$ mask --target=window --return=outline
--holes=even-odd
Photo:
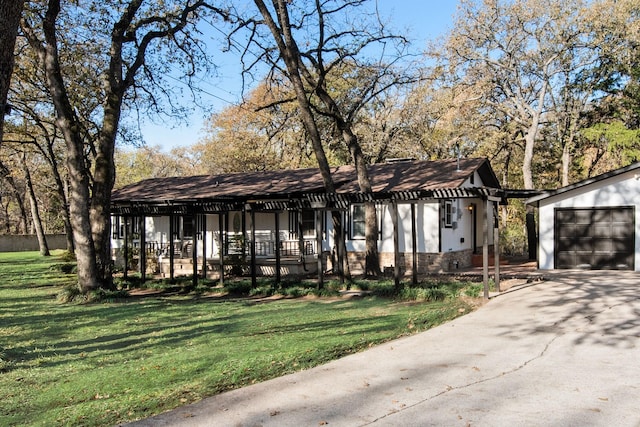
[[[112,238],[115,239],[123,239],[125,234],[125,221],[124,217],[119,216],[115,216],[113,217],[112,218]]]
[[[302,210],[302,219],[301,223],[302,227],[302,235],[305,237],[314,237],[316,233],[315,232],[315,211],[311,210]]]
[[[316,226],[315,211],[306,209],[301,211],[289,211],[289,239],[298,239],[298,231],[301,230],[303,237],[315,237],[316,233],[315,226]]]
[[[191,215],[184,215],[182,218],[182,237],[186,239],[191,238],[193,238],[194,234],[193,223],[193,216]]]
[[[453,226],[453,218],[454,210],[453,205],[451,200],[448,200],[444,202],[444,213],[443,217],[444,227],[448,228],[452,228]]]
[[[132,223],[131,226],[132,235],[133,239],[140,239],[140,236],[142,228],[142,224],[143,218],[141,217],[136,216],[131,218]]]
[[[173,228],[173,239],[189,239],[193,237],[193,215],[184,215],[182,216],[174,216],[172,228]]]
[[[365,223],[366,219],[366,210],[364,204],[351,205],[350,220],[350,229],[351,239],[364,239],[366,236],[366,227]],[[382,240],[382,235],[385,210],[386,206],[382,204],[376,204],[376,213],[378,224],[378,240]]]
[[[360,204],[358,205],[352,205],[351,210],[351,239],[361,239],[365,238],[365,206]]]

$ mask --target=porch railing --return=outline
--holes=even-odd
[[[280,240],[280,255],[283,257],[298,257],[302,255],[313,255],[317,254],[317,245],[315,239],[304,239],[301,246],[299,240]],[[243,254],[242,245],[244,242],[244,253],[247,257],[251,255],[251,241],[246,239],[243,243],[241,239],[231,240],[226,241],[225,255],[239,255]],[[275,240],[256,239],[255,249],[257,257],[275,257],[276,253],[276,244]],[[161,255],[167,259],[169,256],[171,243],[150,241],[145,243],[145,248],[147,256],[157,256]],[[193,240],[182,240],[173,242],[174,248],[174,258],[192,258],[193,254]],[[139,248],[139,241],[133,241],[133,248]],[[199,246],[202,241],[198,241]]]

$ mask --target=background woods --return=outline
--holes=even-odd
[[[554,188],[640,160],[640,5],[634,0],[461,0],[450,32],[422,47],[411,43],[407,34],[394,28],[393,17],[381,16],[373,0],[287,2],[282,0],[236,2],[191,0],[156,3],[139,0],[73,3],[62,0],[4,2],[22,13],[22,23],[2,22],[18,32],[12,43],[10,31],[0,31],[0,47],[2,71],[0,89],[6,89],[13,113],[0,119],[0,233],[64,232],[69,236],[67,247],[77,255],[81,288],[110,287],[108,215],[111,189],[143,178],[242,171],[355,164],[358,168],[361,191],[368,191],[365,165],[394,157],[437,159],[459,156],[487,156],[505,188]],[[200,141],[166,151],[142,139],[140,121],[147,117],[171,125],[185,116],[189,106],[201,106],[198,83],[215,77],[215,64],[221,51],[235,51],[245,89],[242,101],[209,114]],[[518,253],[526,249],[523,207],[514,203],[503,211],[505,247]],[[368,236],[376,236],[375,209],[369,209]],[[375,258],[375,241],[370,239],[371,260]],[[331,176],[325,175],[325,187],[331,191]],[[367,269],[375,275],[377,267],[373,262]]]

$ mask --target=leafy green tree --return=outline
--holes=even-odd
[[[193,168],[189,164],[181,154],[179,149],[175,149],[168,154],[161,151],[160,147],[154,147],[142,146],[142,147],[126,149],[117,149],[115,153],[115,165],[118,173],[114,187],[117,188],[146,179],[153,178],[177,176],[188,176],[202,173],[199,169]]]
[[[580,132],[586,141],[583,159],[587,176],[599,173],[640,160],[640,65],[640,6],[637,2],[628,0],[603,0],[594,4],[590,11],[591,15],[587,21],[597,37],[599,56],[598,66],[589,77],[597,82],[599,89],[605,93],[585,117],[587,127]]]

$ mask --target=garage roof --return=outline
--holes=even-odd
[[[555,190],[544,191],[539,195],[527,199],[525,203],[529,205],[539,206],[540,202],[548,198],[565,193],[591,185],[635,170],[640,170],[640,162],[637,162],[630,165],[590,178],[578,182]]]

